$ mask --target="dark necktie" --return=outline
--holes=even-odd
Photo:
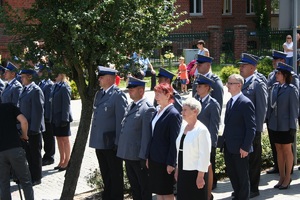
[[[103,98],[106,93],[103,89],[102,93],[102,97],[100,98]]]
[[[23,94],[27,89],[27,87],[24,87],[22,93]]]
[[[131,110],[137,105],[133,102],[130,109]]]
[[[8,82],[5,87],[5,89],[9,87],[9,86]]]
[[[202,106],[203,101],[202,103],[202,99],[200,99],[200,103]]]
[[[231,110],[232,106],[233,99],[232,98],[228,101],[227,106],[227,112],[226,110],[227,113]]]

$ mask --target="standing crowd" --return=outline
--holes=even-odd
[[[60,157],[59,165],[53,169],[60,171],[66,170],[69,162],[71,149],[69,140],[70,132],[70,124],[72,121],[72,116],[70,107],[71,99],[71,90],[65,72],[60,70],[52,71],[48,65],[40,63],[36,65],[37,70],[31,69],[25,69],[19,70],[12,62],[7,62],[5,67],[1,67],[1,76],[6,83],[1,79],[0,83],[0,102],[0,113],[1,122],[0,139],[1,143],[0,148],[0,189],[1,199],[6,200],[11,199],[10,188],[10,180],[12,179],[22,186],[26,200],[33,200],[34,196],[32,186],[41,184],[42,180],[42,166],[49,165],[54,163],[55,146],[55,137],[57,141]],[[51,73],[55,75],[55,83],[50,79]],[[42,155],[42,139],[44,142],[44,155]],[[40,81],[36,83],[33,81],[39,77]]]
[[[224,155],[226,170],[233,188],[232,197],[237,200],[246,200],[260,195],[259,188],[262,149],[261,138],[264,122],[267,126],[274,160],[274,167],[266,173],[279,173],[279,181],[274,187],[280,190],[289,189],[293,170],[293,151],[292,144],[296,137],[297,122],[299,117],[299,78],[291,66],[285,63],[287,54],[280,51],[272,51],[274,71],[266,78],[257,71],[258,58],[254,55],[243,53],[239,63],[240,74],[231,74],[226,84],[231,97],[226,106],[223,134],[219,135],[219,128],[223,103],[224,89],[221,79],[213,73],[211,65],[213,60],[205,46],[204,40],[199,40],[198,45],[199,51],[195,60],[195,79],[192,87],[193,98],[189,98],[182,102],[181,96],[172,88],[172,82],[176,75],[161,67],[157,75],[148,58],[143,58],[140,51],[132,57],[142,66],[137,77],[132,76],[128,78],[127,90],[132,101],[129,105],[126,96],[115,84],[118,70],[101,66],[98,67],[98,80],[101,89],[95,95],[89,145],[95,151],[99,165],[104,186],[102,196],[102,200],[120,200],[124,198],[123,163],[125,167],[134,200],[152,200],[152,194],[156,194],[158,200],[175,200],[175,187],[178,200],[213,199],[212,190],[218,186],[215,171],[216,149],[220,148]],[[26,200],[34,199],[32,186],[40,184],[42,180],[42,166],[54,164],[55,142],[56,137],[60,158],[59,162],[54,169],[60,171],[67,170],[70,157],[70,124],[72,120],[72,114],[70,109],[71,91],[65,71],[58,67],[56,71],[52,71],[48,65],[39,63],[37,76],[45,78],[36,85],[34,81],[36,71],[31,69],[19,70],[14,64],[8,61],[1,71],[7,83],[0,81],[1,102],[0,107],[0,186],[2,199],[11,199],[9,184],[11,176],[16,178],[22,186]],[[187,69],[184,63],[184,57],[180,57],[179,71],[183,91],[187,93]],[[151,76],[151,90],[154,90],[155,96],[153,103],[145,97],[146,81],[141,80],[146,76]],[[40,155],[44,139],[44,156]],[[51,74],[55,74],[55,83],[50,78]]]

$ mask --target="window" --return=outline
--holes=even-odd
[[[255,14],[254,7],[254,0],[247,0],[247,12],[245,13],[250,14]]]
[[[202,15],[203,13],[202,7],[203,8],[202,4],[202,0],[190,0],[190,15]]]
[[[232,0],[223,0],[223,5],[222,14],[232,14]]]

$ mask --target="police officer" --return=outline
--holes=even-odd
[[[268,83],[267,85],[269,94],[273,85],[276,81],[276,75],[277,69],[276,71],[277,65],[280,62],[284,63],[285,61],[286,55],[284,52],[273,50],[272,53],[273,60],[272,63],[274,69],[268,76]],[[277,154],[275,146],[274,139],[272,134],[272,130],[271,133],[268,129],[269,138],[273,156],[273,160],[274,164],[273,168],[267,171],[267,174],[279,173],[278,167],[277,158]],[[299,91],[299,78],[292,70],[292,80],[291,84],[293,84]],[[266,118],[267,124],[268,122],[268,118]]]
[[[8,62],[6,67],[5,70],[4,76],[5,80],[7,80],[8,83],[6,85],[4,90],[3,90],[1,98],[3,104],[4,103],[12,103],[17,106],[18,104],[19,96],[22,90],[22,85],[17,79],[18,68],[10,62]]]
[[[173,79],[176,75],[169,71],[165,69],[160,67],[159,72],[157,76],[158,78],[158,82],[159,84],[163,83],[167,83],[171,85]],[[178,92],[174,89],[173,88],[174,94],[173,92],[174,100],[174,106],[178,111],[181,115],[182,107],[182,99]],[[156,107],[158,105],[155,99],[154,100],[154,106]]]
[[[98,79],[101,90],[96,93],[94,103],[94,111],[91,128],[91,132],[89,146],[96,149],[96,153],[104,185],[104,189],[102,198],[105,200],[110,200],[114,199],[116,200],[123,199],[123,171],[122,160],[116,156],[117,147],[121,130],[121,123],[128,104],[125,94],[118,88],[114,84],[117,71],[116,70],[100,66],[98,68]]]
[[[5,73],[5,69],[1,64],[0,66],[0,104],[1,102],[1,95],[4,89],[6,84],[5,83],[2,79],[2,75]]]
[[[24,87],[20,95],[19,100],[19,104],[20,110],[28,120],[28,130],[29,144],[27,149],[26,147],[26,154],[29,165],[29,167],[31,174],[33,186],[41,183],[42,173],[42,161],[41,152],[42,140],[41,133],[45,130],[44,117],[44,96],[42,91],[33,81],[33,76],[37,73],[32,69],[24,69],[20,71],[21,76],[21,80]]]
[[[147,82],[131,77],[130,76],[127,88],[129,92],[130,97],[133,101],[128,107],[125,113],[124,118],[122,122],[122,127],[119,140],[118,147],[117,156],[121,158],[125,161],[126,171],[131,187],[133,195],[133,199],[151,200],[152,198],[151,192],[149,188],[148,181],[148,171],[146,167],[146,156],[149,144],[152,136],[151,133],[150,124],[153,114],[155,110],[152,104],[144,97],[145,89],[145,83]]]
[[[257,63],[257,61],[252,55],[243,53],[241,59],[239,63],[240,65],[240,74],[244,79],[244,83],[242,87],[242,93],[251,100],[255,108],[255,112],[256,132],[253,142],[253,152],[249,156],[249,167],[250,189],[250,198],[255,198],[253,197],[259,196],[259,192],[258,188],[260,179],[260,172],[262,160],[261,157],[262,152],[261,139],[261,133],[263,130],[263,122],[264,124],[267,108],[267,99],[268,95],[267,91],[267,87],[263,80],[255,74]]]
[[[46,66],[42,64],[38,64],[38,75],[40,78],[44,78],[44,79],[40,81],[39,86],[43,92],[45,100],[44,107],[44,112],[45,128],[45,132],[42,133],[44,144],[44,152],[45,152],[42,159],[42,166],[44,166],[49,165],[54,163],[55,145],[55,139],[53,135],[53,131],[50,119],[51,113],[51,104],[49,100],[50,98],[51,88],[53,87],[53,83],[50,78],[51,70]]]
[[[222,108],[223,104],[223,97],[224,93],[223,86],[221,79],[216,75],[212,73],[211,69],[211,65],[213,58],[211,57],[206,56],[202,55],[198,55],[197,60],[197,67],[198,73],[203,75],[213,80],[214,82],[212,85],[211,97],[215,98],[218,102],[221,108]],[[193,96],[197,95],[196,92],[196,83],[194,83],[193,86]]]
[[[208,171],[209,175],[208,182],[208,197],[212,197],[211,190],[217,186],[217,181],[215,171],[215,164],[216,150],[218,138],[219,125],[220,123],[221,109],[219,104],[215,99],[210,96],[211,88],[214,83],[214,81],[200,74],[199,74],[196,80],[197,86],[197,97],[201,104],[202,108],[200,113],[197,118],[206,126],[210,133],[211,137],[211,145],[212,143],[210,158],[211,165],[209,167]]]
[[[295,140],[296,134],[297,125],[296,120],[298,118],[299,100],[299,93],[297,88],[291,83],[292,77],[292,73],[293,67],[279,61],[277,65],[277,69],[276,78],[277,82],[273,85],[270,91],[268,109],[267,113],[268,123],[268,129],[273,138],[276,147],[278,163],[278,166],[280,178],[278,182],[273,188],[288,189],[291,181],[291,174],[293,166],[293,155],[291,145]]]

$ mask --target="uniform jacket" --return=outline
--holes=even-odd
[[[62,122],[63,123],[67,122],[69,123],[73,121],[71,110],[71,88],[68,84],[64,82],[60,82],[53,85],[52,90],[50,94],[51,112],[50,120],[53,125],[54,123],[56,127],[60,127]]]
[[[20,82],[15,78],[10,84],[6,83],[8,84],[4,90],[3,90],[1,99],[2,101],[2,103],[13,103],[16,107],[18,104],[19,97],[23,87],[22,86]]]
[[[213,147],[217,147],[218,134],[220,121],[221,111],[221,109],[219,103],[213,98],[209,95],[208,95],[206,99],[202,102],[202,108],[200,113],[197,118],[201,122],[206,126],[210,133],[211,139],[211,143]]]
[[[242,88],[242,93],[251,100],[255,108],[256,131],[261,132],[263,131],[263,123],[264,123],[267,110],[267,101],[268,96],[267,87],[265,83],[259,78],[256,76],[254,76],[244,84]]]
[[[139,159],[147,160],[147,154],[150,141],[152,136],[151,127],[150,123],[154,112],[155,112],[155,108],[144,98],[131,110],[132,103],[127,108],[124,117],[122,121],[122,126],[118,146],[117,156],[123,159],[132,160],[141,160]]]
[[[31,134],[41,133],[45,130],[44,117],[44,96],[42,91],[34,82],[30,84],[30,85],[23,89],[19,97],[19,106],[20,110],[24,115],[28,121],[28,131],[31,131]]]
[[[89,146],[96,149],[113,149],[118,143],[120,133],[122,125],[121,125],[127,105],[128,105],[126,96],[121,90],[114,85],[102,98],[102,90],[98,91],[95,96],[94,105],[94,110],[91,129]]]
[[[158,120],[155,125],[154,129],[152,133],[152,137],[149,150],[148,158],[156,162],[176,167],[175,166],[176,162],[176,139],[179,133],[182,121],[182,117],[181,116],[173,105],[169,106]],[[155,112],[153,116],[157,115]]]
[[[254,74],[267,85],[268,84],[268,80],[267,79],[263,74],[256,71],[255,72]]]
[[[297,119],[298,118],[299,102],[298,97],[299,99],[299,94],[297,89],[294,85],[290,84],[284,84],[280,89],[280,87],[279,83],[275,83],[272,88],[270,92],[268,110],[267,114],[268,126],[271,130],[278,131],[287,131],[290,129],[296,129]]]
[[[1,78],[0,81],[0,104],[1,102],[1,95],[5,87],[5,83]]]
[[[45,100],[44,106],[44,110],[45,122],[50,122],[51,112],[51,107],[50,96],[52,88],[54,84],[53,83],[50,79],[46,80],[47,79],[43,80],[39,83],[39,86],[43,92]]]
[[[222,109],[223,103],[223,94],[224,96],[223,84],[220,78],[216,75],[212,73],[210,73],[206,76],[209,78],[213,80],[214,82],[211,87],[212,87],[213,90],[211,91],[210,96],[217,100],[217,101],[219,104],[221,109]],[[199,99],[199,97],[196,91],[194,91],[195,97],[197,99]],[[196,86],[194,89],[196,90]]]
[[[223,134],[223,138],[226,145],[225,147],[230,153],[235,154],[240,154],[240,148],[249,153],[253,151],[252,144],[255,134],[256,127],[255,120],[255,111],[253,103],[248,98],[241,94],[228,112],[228,108],[226,108],[225,118],[224,123],[225,125]]]
[[[174,97],[174,102],[173,104],[174,106],[181,115],[182,109],[182,99],[178,92],[175,90],[174,91],[173,95]],[[154,107],[158,106],[158,105],[155,99],[154,100],[154,104],[153,102]]]

